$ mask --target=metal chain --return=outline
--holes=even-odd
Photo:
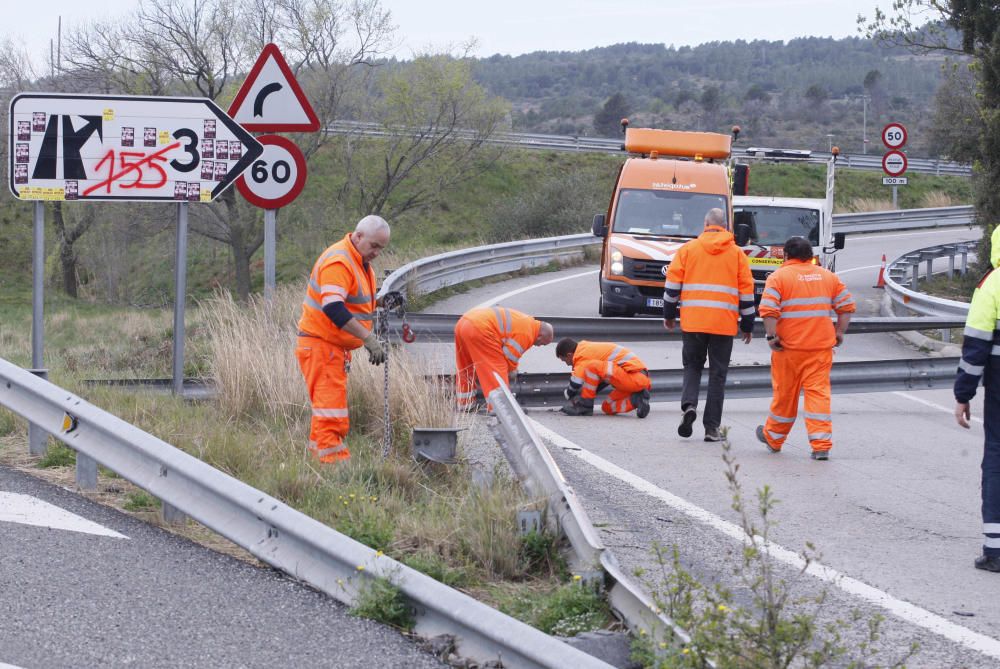
[[[382,455],[383,459],[387,458],[392,446],[392,428],[390,420],[389,385],[390,381],[389,376],[390,352],[388,341],[388,310],[379,307],[376,314],[376,334],[384,348],[386,356],[383,365],[384,369],[383,380],[384,427],[383,436]]]

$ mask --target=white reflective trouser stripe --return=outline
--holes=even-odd
[[[993,355],[1000,356],[1000,346],[993,346],[991,350],[991,355]]]
[[[597,387],[596,384],[586,383],[582,384],[582,388],[585,388],[591,390],[596,390]]]
[[[795,423],[795,418],[780,416],[773,413],[769,412],[769,417],[776,422],[781,423]]]
[[[984,537],[984,547],[989,548],[1000,548],[1000,538],[988,537]]]
[[[570,381],[570,383],[574,385],[578,385],[582,384],[583,380],[583,379],[580,378],[575,376],[571,376]]]
[[[476,394],[474,390],[470,392],[466,392],[456,393],[456,397],[460,399],[463,399],[475,397]]]
[[[311,411],[313,416],[322,417],[331,417],[333,418],[348,417],[348,408],[315,408]]]
[[[786,435],[784,434],[768,430],[768,435],[776,441],[784,441]]]
[[[984,366],[971,365],[963,359],[961,359],[958,367],[962,370],[971,375],[976,376],[981,376],[984,371]]]
[[[750,315],[754,314],[756,310],[754,306],[750,306],[740,309],[740,314],[743,315]]]
[[[344,451],[346,448],[346,444],[340,444],[335,446],[323,449],[313,448],[313,451],[317,456],[322,457]]]
[[[812,433],[808,434],[808,440],[812,441],[824,439],[832,439],[832,433],[825,432],[823,433]]]
[[[817,413],[813,413],[806,411],[802,413],[805,417],[805,418],[814,420],[823,421],[832,421],[832,414]]]
[[[750,294],[740,294],[739,296],[741,301],[748,302],[753,302],[754,300],[754,296],[751,292]]]
[[[585,373],[586,378],[592,380],[599,380],[600,376],[596,373],[590,370],[586,370]]]
[[[983,523],[983,534],[1000,534],[1000,523]]]

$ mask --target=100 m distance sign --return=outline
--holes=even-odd
[[[14,96],[10,106],[9,151],[9,187],[14,196],[23,200],[65,200],[210,201],[216,199],[264,151],[260,143],[208,98],[184,98],[78,95],[32,93]]]

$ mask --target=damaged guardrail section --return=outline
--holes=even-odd
[[[649,634],[656,643],[662,642],[688,644],[690,636],[659,609],[646,593],[627,578],[614,557],[603,545],[581,504],[506,385],[499,378],[501,385],[489,394],[489,399],[498,420],[495,435],[515,475],[533,498],[547,500],[546,522],[569,541],[571,549],[571,565],[585,579],[599,579],[612,609],[635,635]]]
[[[605,669],[610,666],[531,627],[347,537],[258,490],[15,365],[0,358],[0,404],[47,431],[74,450],[89,457],[253,554],[264,562],[348,605],[371,578],[385,578],[397,586],[414,608],[417,634],[428,637],[444,634],[453,635],[458,655],[482,662],[501,662],[503,667]]]

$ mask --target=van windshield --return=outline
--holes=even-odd
[[[612,228],[614,232],[663,236],[696,237],[702,232],[706,213],[713,208],[720,208],[728,220],[727,198],[721,195],[663,190],[635,189],[623,189],[619,195]]]
[[[750,225],[751,231],[750,242],[767,246],[776,245],[783,245],[786,240],[793,236],[806,237],[814,247],[819,245],[819,210],[790,207],[746,205],[738,205],[733,207],[736,225],[744,223]]]

